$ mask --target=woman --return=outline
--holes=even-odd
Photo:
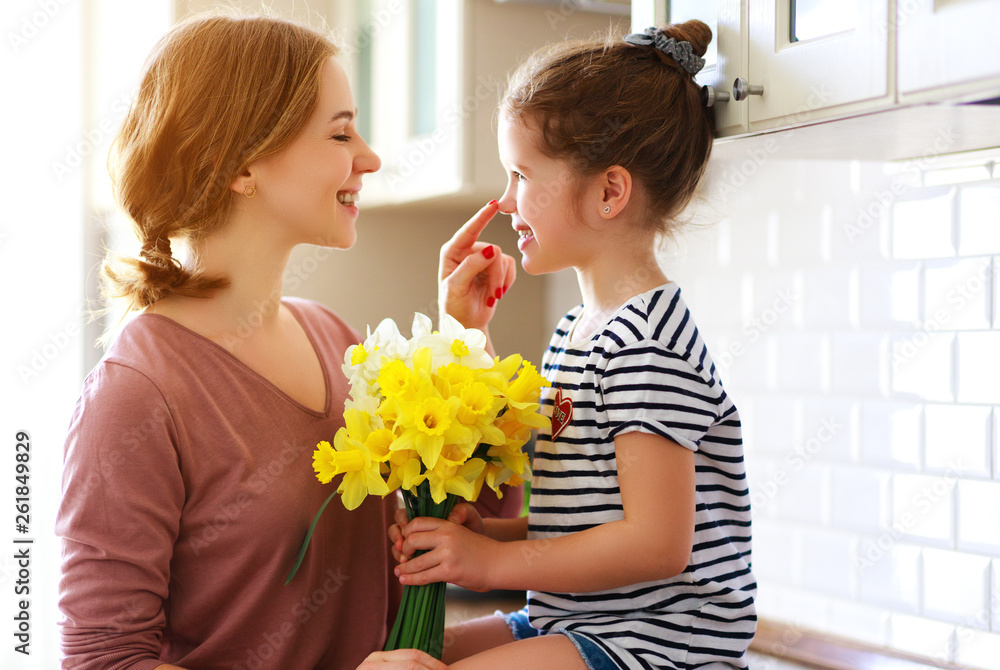
[[[353,246],[362,176],[378,169],[381,161],[357,134],[355,104],[333,43],[311,30],[269,17],[191,19],[168,33],[153,50],[136,99],[116,140],[112,170],[118,202],[131,218],[142,248],[138,257],[109,257],[104,266],[105,289],[139,314],[124,326],[103,360],[87,378],[66,442],[63,499],[56,526],[65,548],[60,600],[65,668],[299,668],[444,667],[440,662],[412,650],[378,653],[400,597],[385,532],[393,517],[394,500],[371,500],[349,513],[332,504],[324,514],[298,575],[287,587],[283,583],[312,517],[327,493],[311,476],[313,445],[337,432],[348,388],[339,371],[345,349],[360,339],[357,332],[316,302],[281,298],[283,272],[293,248],[302,242],[343,249]],[[449,269],[449,306],[476,314],[485,326],[494,308],[486,300],[513,280],[513,260],[499,254],[469,253],[460,239],[447,252],[468,259]],[[186,250],[184,262],[174,257],[174,244]]]

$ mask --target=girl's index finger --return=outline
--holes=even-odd
[[[449,251],[469,251],[477,241],[480,235],[499,210],[498,200],[492,200],[482,208],[468,221],[460,227],[446,245]]]

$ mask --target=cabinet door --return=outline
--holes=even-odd
[[[905,102],[916,101],[905,96],[946,86],[955,88],[947,93],[948,97],[992,89],[994,93],[1000,88],[1000,42],[997,32],[1000,27],[1000,2],[983,0],[897,0],[898,84],[900,95]],[[982,80],[994,78],[998,81],[991,87]]]
[[[746,3],[739,0],[719,0],[716,4],[690,1],[686,3],[672,3],[671,23],[697,17],[709,24],[713,32],[713,45],[706,54],[706,66],[695,79],[699,84],[710,86],[716,91],[728,94],[729,100],[719,100],[714,103],[716,134],[721,137],[745,133],[748,129],[748,105],[732,100],[732,85],[737,77],[747,78],[747,56]],[[701,15],[687,16],[674,13],[684,4],[701,6],[708,5],[718,9],[714,16]]]
[[[752,131],[888,107],[892,101],[888,78],[889,71],[888,0],[751,0],[749,10],[749,84],[763,86],[763,95],[749,97],[743,104],[749,104],[749,123]]]
[[[692,19],[698,19],[710,26],[714,37],[705,55],[706,65],[695,78],[699,85],[712,87],[715,91],[731,94],[732,84],[737,77],[746,78],[747,33],[746,28],[746,0],[671,0],[632,0],[632,31],[640,32],[650,25],[682,22]],[[744,133],[748,130],[747,117],[747,105],[730,100],[718,100],[713,103],[717,136],[722,137]]]

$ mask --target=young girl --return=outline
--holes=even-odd
[[[402,518],[390,530],[401,563],[395,571],[405,585],[449,581],[475,590],[528,589],[527,608],[514,614],[477,620],[449,632],[445,658],[453,669],[510,667],[546,669],[665,668],[747,668],[744,654],[755,632],[755,583],[750,567],[750,514],[738,412],[726,392],[676,284],[666,278],[656,262],[654,237],[671,234],[702,173],[712,145],[712,123],[693,78],[712,33],[702,22],[692,21],[605,43],[565,43],[535,55],[516,72],[500,107],[499,154],[510,181],[497,207],[512,216],[525,270],[534,275],[574,267],[584,301],[561,320],[542,361],[550,386],[543,402],[551,417],[551,430],[539,432],[534,459],[530,514],[527,519],[482,521],[469,506],[459,506],[450,521]]]
[[[332,504],[316,528],[310,551],[291,585],[283,584],[310,522],[328,493],[312,476],[312,449],[342,426],[347,383],[340,371],[345,350],[360,339],[356,331],[320,303],[282,297],[282,278],[293,247],[303,243],[344,250],[354,245],[363,177],[381,165],[355,128],[356,107],[335,47],[323,34],[273,18],[210,16],[190,20],[173,29],[156,46],[117,141],[113,173],[118,201],[133,222],[141,249],[137,256],[109,256],[104,269],[107,290],[136,311],[85,383],[66,441],[63,494],[56,530],[63,539],[63,572],[60,590],[64,668],[301,670],[370,668],[444,670],[442,662],[412,650],[381,652],[400,594],[385,530],[395,510],[393,499],[371,499],[352,513]],[[471,317],[487,322],[494,308],[486,299],[512,282],[513,260],[480,242],[455,270],[454,292],[465,294]]]

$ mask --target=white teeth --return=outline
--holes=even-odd
[[[353,205],[359,201],[360,197],[359,193],[355,192],[341,192],[337,194],[337,198],[340,203],[348,205]]]
[[[531,231],[526,229],[518,230],[518,234],[521,239],[525,239],[531,235]]]

